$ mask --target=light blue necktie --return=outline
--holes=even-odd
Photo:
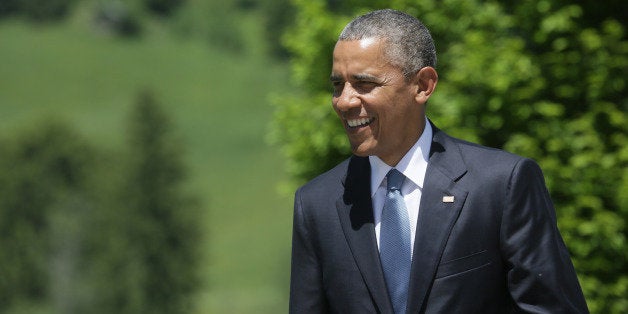
[[[397,170],[393,168],[387,173],[387,192],[382,213],[380,232],[380,256],[386,283],[391,301],[393,305],[395,314],[405,313],[408,293],[409,279],[411,263],[411,233],[409,223],[408,215],[403,197],[400,192],[405,176]]]

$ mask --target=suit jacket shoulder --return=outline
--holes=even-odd
[[[322,191],[328,193],[330,189],[337,188],[339,183],[342,188],[342,183],[346,177],[347,171],[348,166],[351,158],[348,158],[331,169],[321,174],[309,181],[298,189],[301,191],[307,193],[319,193]]]

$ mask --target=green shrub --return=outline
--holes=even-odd
[[[193,294],[200,283],[198,270],[200,225],[202,221],[197,202],[182,189],[185,178],[181,149],[173,132],[168,118],[151,94],[143,94],[137,102],[130,122],[129,154],[98,152],[63,123],[44,123],[13,138],[0,139],[0,268],[0,313],[187,313],[191,311]]]
[[[23,0],[19,1],[16,1],[17,6],[17,10],[30,19],[36,21],[50,21],[59,20],[67,16],[72,6],[77,1],[73,0]]]
[[[142,29],[139,16],[126,4],[122,2],[112,1],[114,2],[101,2],[96,5],[94,9],[94,13],[93,21],[94,25],[99,32],[109,33],[126,37],[131,37],[139,35]]]
[[[9,139],[0,140],[0,241],[0,267],[2,274],[0,281],[0,312],[6,312],[22,306],[26,303],[43,305],[49,302],[56,302],[66,309],[75,305],[65,302],[67,295],[60,285],[71,282],[75,272],[72,266],[83,263],[81,245],[83,228],[80,220],[93,204],[88,187],[88,178],[95,155],[91,147],[64,124],[48,122]]]
[[[171,15],[174,11],[180,7],[185,4],[185,0],[143,0],[144,4],[149,11],[157,14],[163,16],[167,16]]]

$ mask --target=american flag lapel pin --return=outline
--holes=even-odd
[[[455,196],[443,196],[442,202],[445,203],[453,203],[455,198],[453,197]]]

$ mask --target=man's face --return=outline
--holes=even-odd
[[[332,102],[335,111],[343,122],[353,153],[359,156],[375,155],[391,166],[395,166],[418,139],[424,128],[424,105],[427,98],[421,96],[418,75],[406,80],[401,69],[387,62],[384,52],[386,46],[384,40],[373,38],[359,40],[337,42],[333,54],[333,64],[331,78],[334,89]]]

